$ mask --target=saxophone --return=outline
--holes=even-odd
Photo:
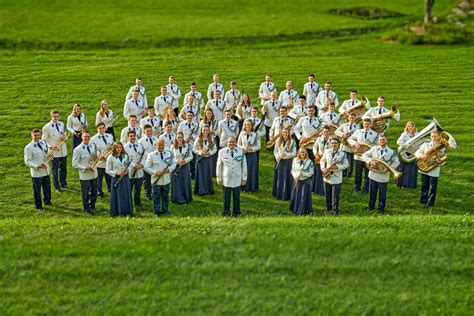
[[[270,139],[267,143],[266,145],[266,149],[270,151],[273,150],[276,141],[281,135],[283,130],[286,129],[290,131],[291,129],[295,124],[296,123],[291,122],[290,123],[283,127],[281,131],[276,135],[271,138]]]

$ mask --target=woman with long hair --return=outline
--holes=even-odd
[[[133,212],[133,207],[130,183],[128,175],[130,162],[128,155],[126,155],[121,142],[115,142],[113,146],[113,150],[107,159],[106,168],[106,173],[112,177],[110,199],[110,214],[112,217],[119,216],[131,216]]]
[[[253,106],[250,100],[250,96],[246,93],[244,93],[242,99],[241,103],[237,105],[236,111],[235,115],[238,117],[239,121],[239,130],[242,130],[243,124],[245,120],[250,118],[251,116],[251,111]]]
[[[272,195],[278,199],[283,200],[289,200],[293,184],[293,178],[291,174],[292,161],[296,154],[296,145],[290,136],[290,132],[286,127],[282,131],[280,136],[277,140],[274,147],[275,167]]]
[[[73,135],[72,144],[72,151],[81,144],[82,140],[82,131],[88,131],[88,124],[86,115],[81,110],[81,105],[76,103],[73,107],[72,112],[67,119],[67,130]]]
[[[200,131],[203,127],[204,126],[208,126],[209,128],[210,135],[215,144],[216,148],[216,154],[211,155],[212,167],[212,175],[214,178],[216,174],[217,156],[218,158],[217,152],[219,151],[220,147],[220,140],[217,132],[218,128],[218,123],[220,123],[216,120],[213,111],[209,108],[205,110],[205,114],[203,118],[200,122],[200,127],[199,125]]]
[[[171,123],[173,132],[176,133],[179,125],[179,121],[176,117],[176,115],[173,109],[171,108],[167,108],[163,119],[162,128],[165,129],[169,122],[170,123]]]
[[[196,172],[194,190],[194,194],[202,196],[208,194],[214,194],[214,191],[212,178],[216,168],[213,165],[213,157],[216,156],[217,150],[216,144],[208,126],[204,125],[201,129],[199,134],[194,144],[193,149],[194,153],[197,155],[196,164]]]
[[[402,176],[397,180],[397,185],[401,188],[416,188],[417,184],[418,171],[415,162],[409,163],[405,163],[401,161],[399,166],[398,170],[403,172]],[[405,144],[412,138],[418,134],[414,121],[408,121],[405,128],[403,132],[397,141],[397,145],[401,146]]]
[[[240,134],[237,143],[237,147],[243,149],[246,158],[247,166],[247,180],[246,184],[242,188],[243,191],[248,192],[252,192],[257,191],[259,186],[258,163],[258,157],[257,153],[261,147],[260,138],[259,134],[253,131],[253,125],[251,119],[246,119],[244,122],[244,129]]]
[[[182,132],[178,132],[176,135],[176,140],[174,144],[171,148],[173,155],[177,162],[177,167],[172,173],[171,201],[178,204],[186,204],[192,202],[192,195],[191,176],[189,163],[193,159],[192,146],[184,140],[184,136]]]
[[[106,99],[102,100],[100,105],[100,109],[96,114],[96,122],[95,120],[96,127],[99,123],[103,122],[105,125],[106,129],[106,133],[111,134],[112,136],[115,141],[115,137],[113,125],[115,118],[114,120],[114,115],[113,111],[109,108],[109,103]]]
[[[299,148],[297,156],[293,159],[291,171],[294,182],[291,193],[290,202],[290,210],[296,215],[306,215],[312,213],[312,205],[311,178],[314,172],[314,165],[308,155],[306,148],[302,147]]]

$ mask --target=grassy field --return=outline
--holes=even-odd
[[[140,23],[134,25],[133,2],[63,2],[3,1],[0,10],[0,89],[2,93],[0,143],[0,314],[102,314],[159,313],[272,314],[364,314],[470,314],[473,309],[473,207],[474,155],[472,118],[474,51],[472,44],[452,46],[402,46],[380,42],[382,31],[421,17],[422,1],[413,6],[409,1],[394,2],[364,1],[362,5],[378,6],[406,14],[401,18],[372,21],[329,15],[327,9],[353,5],[349,0],[332,3],[295,2],[241,3],[237,7],[226,1],[195,5],[189,1],[166,3],[141,2]],[[458,149],[449,153],[449,160],[440,177],[437,204],[429,213],[418,205],[419,190],[401,190],[392,184],[389,188],[386,218],[374,217],[364,212],[368,196],[349,193],[354,180],[344,181],[340,218],[292,218],[287,203],[271,199],[272,165],[270,153],[261,152],[261,191],[242,196],[243,219],[235,220],[221,219],[221,190],[209,197],[196,197],[190,206],[171,205],[172,218],[160,220],[152,218],[152,205],[148,200],[132,219],[109,219],[107,198],[98,202],[98,213],[91,219],[82,213],[77,171],[70,168],[68,179],[72,192],[53,193],[53,206],[42,212],[34,211],[29,171],[23,164],[22,149],[29,141],[29,129],[45,125],[50,109],[59,108],[65,121],[74,103],[81,103],[90,120],[94,118],[101,99],[109,99],[113,111],[121,112],[124,97],[136,74],[142,75],[151,101],[171,74],[184,91],[192,80],[204,91],[213,73],[220,73],[223,83],[233,80],[256,101],[258,87],[266,72],[272,73],[279,90],[291,79],[300,92],[309,72],[317,74],[317,82],[332,81],[341,101],[353,87],[374,101],[377,95],[385,95],[388,105],[395,104],[401,109],[402,122],[393,122],[387,134],[393,147],[407,120],[414,120],[420,130],[434,115],[457,140]],[[324,206],[323,197],[313,196],[314,215],[319,215]],[[446,11],[455,1],[436,3],[436,15]],[[363,30],[350,35],[336,32],[356,28]],[[323,39],[321,33],[335,31]],[[37,48],[65,48],[43,51]],[[127,125],[121,118],[118,128]]]

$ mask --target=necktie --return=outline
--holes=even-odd
[[[234,152],[235,151],[231,150],[231,157],[234,158]]]
[[[310,117],[309,120],[310,125],[312,125],[312,117]]]
[[[379,116],[382,112],[382,109],[380,107],[379,110]]]
[[[81,115],[75,117],[77,118],[80,123],[81,121]]]
[[[179,151],[181,155],[182,153],[182,147],[179,147]]]
[[[138,107],[138,100],[135,100],[135,103]]]
[[[365,141],[367,138],[367,134],[368,134],[366,130],[365,135]]]
[[[333,113],[330,113],[330,118],[332,122],[333,117]]]
[[[133,144],[134,151],[137,153],[137,145],[135,144]]]
[[[217,91],[218,87],[218,84],[217,83],[215,85]]]
[[[43,150],[43,149],[40,142],[37,143],[37,144],[40,149]]]
[[[207,140],[204,140],[204,145],[207,146]]]
[[[189,123],[187,123],[188,129],[191,129],[191,124]]]
[[[255,125],[255,119],[252,119],[253,125],[254,127]]]
[[[288,96],[290,96],[291,92],[291,90],[288,91]]]
[[[89,154],[91,154],[90,147],[91,146],[87,145],[86,148]]]
[[[313,87],[313,83],[310,84],[312,90]]]
[[[329,91],[327,91],[326,94],[327,97],[329,97]]]
[[[247,139],[247,143],[248,142],[250,135],[251,134],[246,134]]]
[[[269,83],[267,83],[267,88],[269,88]]]
[[[160,152],[160,157],[162,161],[163,159],[163,152]]]
[[[323,143],[323,148],[325,148],[327,143],[327,140],[324,140]]]
[[[384,150],[384,149],[381,149],[380,154],[382,157]]]
[[[122,156],[118,156],[118,157],[120,161],[121,163],[122,161]]]
[[[354,101],[352,101],[352,105],[354,105]]]
[[[101,135],[103,136],[99,136],[100,139],[101,137],[103,141],[107,146],[107,142],[105,136]]]
[[[57,122],[56,124],[54,124],[58,132],[60,132],[59,128],[58,124],[59,125]]]
[[[302,166],[304,161],[302,160],[299,161],[300,167]]]
[[[151,124],[153,128],[154,126],[154,119],[152,118],[150,118],[149,121]]]
[[[337,152],[333,151],[335,152],[332,152],[332,158],[334,158],[334,156],[335,156]]]
[[[171,140],[171,134],[168,134],[169,139]]]
[[[230,127],[230,121],[227,121],[227,125],[229,129]]]

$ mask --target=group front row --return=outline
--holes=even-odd
[[[111,135],[105,133],[105,125],[100,123],[97,127],[98,133],[92,138],[88,132],[82,132],[82,141],[73,151],[72,166],[79,170],[84,211],[88,213],[94,212],[97,195],[103,194],[102,183],[105,178],[110,197],[110,216],[127,216],[133,213],[133,204],[141,207],[140,192],[143,184],[147,200],[153,198],[154,210],[157,217],[168,213],[168,201],[171,185],[171,198],[174,203],[189,203],[192,199],[191,174],[195,180],[194,194],[202,195],[214,193],[212,178],[216,174],[217,184],[223,186],[224,206],[224,216],[230,216],[230,200],[233,195],[233,216],[240,216],[240,190],[245,190],[252,175],[258,175],[259,154],[251,148],[250,133],[239,136],[248,142],[244,148],[237,147],[237,139],[232,136],[227,139],[227,145],[216,153],[218,146],[208,126],[204,126],[194,144],[187,143],[182,133],[178,132],[174,144],[166,149],[164,138],[153,138],[153,130],[149,126],[144,128],[145,136],[138,140],[135,131],[129,130],[127,143],[113,142]],[[343,171],[349,168],[348,154],[342,150],[337,137],[326,138],[329,146],[320,157],[312,158],[313,152],[303,146],[298,149],[295,140],[291,137],[289,128],[284,128],[276,141],[274,150],[275,168],[273,195],[279,199],[290,200],[290,210],[297,215],[311,214],[312,210],[311,194],[322,177],[326,200],[326,211],[338,216]],[[378,192],[378,213],[384,214],[387,188],[391,172],[398,167],[399,162],[396,151],[388,147],[386,135],[381,134],[378,138],[378,145],[373,146],[360,157],[369,170],[368,174],[370,199],[367,210],[374,210]],[[49,162],[63,144],[58,142],[55,147],[49,148],[48,143],[41,139],[41,131],[35,128],[31,133],[33,141],[24,148],[24,162],[31,170],[36,209],[42,209],[41,188],[43,192],[43,200],[46,205],[51,204],[51,192]],[[430,173],[422,175],[422,193],[420,202],[432,207],[435,201],[439,167]],[[416,152],[417,158],[423,158],[438,142],[439,131],[433,130],[430,135],[431,142],[423,144]],[[60,186],[67,185],[59,176]]]

